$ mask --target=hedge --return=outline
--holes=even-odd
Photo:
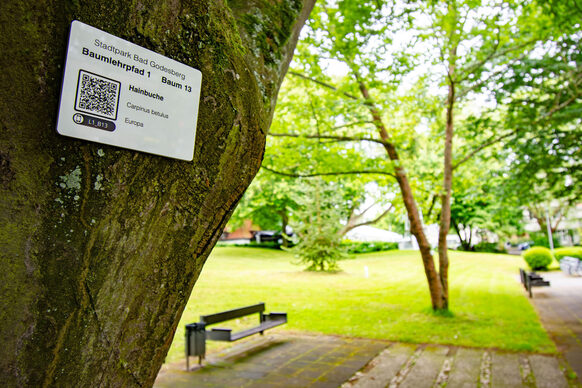
[[[342,246],[347,248],[347,252],[350,254],[366,253],[373,252],[392,250],[398,250],[398,243],[380,242],[361,242],[346,240],[342,241]]]
[[[582,260],[582,247],[561,247],[563,248],[558,248],[554,250],[554,257],[555,257],[557,261],[559,261],[564,257],[568,256],[576,258]]]

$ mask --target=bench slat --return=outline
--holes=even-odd
[[[286,323],[286,321],[267,321],[260,324],[259,326],[238,332],[231,335],[231,341],[235,341],[246,337],[263,331]]]
[[[200,321],[208,325],[233,319],[248,315],[254,313],[265,312],[265,307],[264,303],[260,303],[255,305],[230,310],[214,314],[206,315],[200,317]]]

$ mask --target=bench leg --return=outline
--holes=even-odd
[[[531,281],[528,275],[526,273],[526,282],[525,286],[527,291],[528,291],[530,299],[531,298],[533,297],[532,292]]]
[[[185,337],[186,347],[185,345],[186,366],[186,371],[189,371],[189,364],[190,346],[190,341],[189,337],[190,335],[190,331],[187,327],[186,329]]]

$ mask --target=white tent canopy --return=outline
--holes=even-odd
[[[397,233],[384,230],[365,225],[353,229],[348,232],[344,238],[355,241],[361,241],[370,242],[374,241],[383,242],[393,242],[398,243],[404,240],[403,236]]]

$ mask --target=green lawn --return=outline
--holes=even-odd
[[[214,249],[203,270],[183,315],[167,358],[168,363],[184,358],[184,324],[198,321],[199,316],[265,301],[268,311],[288,312],[289,323],[274,330],[331,334],[356,337],[377,338],[404,342],[446,344],[479,347],[490,347],[508,350],[553,353],[556,349],[544,330],[518,279],[518,268],[525,265],[521,257],[494,254],[450,252],[450,305],[453,317],[436,316],[431,313],[428,289],[419,254],[414,251],[394,251],[359,255],[354,259],[339,262],[342,272],[334,274],[304,272],[301,267],[291,264],[292,256],[285,252],[254,248],[238,248],[220,247]],[[368,268],[369,277],[365,278],[365,267]]]

